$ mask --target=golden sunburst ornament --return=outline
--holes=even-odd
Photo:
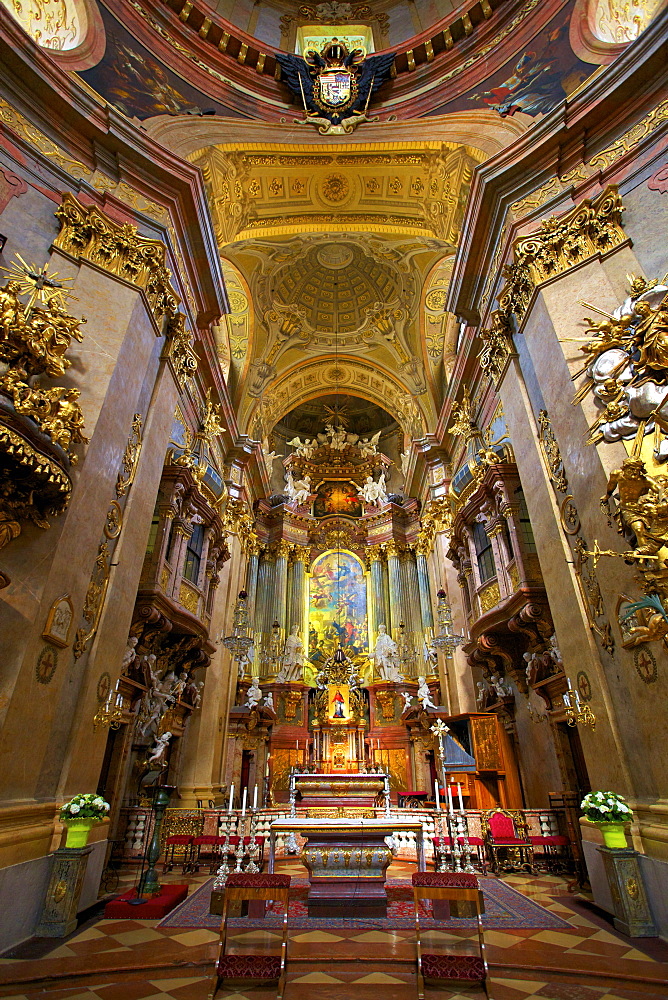
[[[30,264],[17,252],[15,258],[8,268],[1,268],[7,275],[9,280],[16,281],[19,286],[19,294],[29,296],[26,310],[27,316],[37,304],[44,305],[48,308],[53,305],[64,309],[66,299],[76,299],[71,290],[64,283],[73,281],[73,277],[59,278],[58,272],[48,273],[48,263],[41,268],[34,264]]]
[[[323,407],[326,421],[335,426],[347,427],[349,422],[348,403],[337,403],[333,407],[325,403]]]

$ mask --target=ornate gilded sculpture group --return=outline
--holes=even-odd
[[[640,601],[625,607],[625,616],[634,618],[629,633],[629,645],[668,637],[668,502],[668,474],[661,468],[668,458],[668,285],[629,275],[630,294],[611,315],[593,307],[604,319],[595,321],[586,316],[589,336],[579,349],[587,356],[587,363],[573,378],[585,378],[572,401],[577,404],[591,392],[601,411],[590,426],[589,442],[593,444],[629,441],[629,453],[610,475],[600,506],[629,545],[628,551],[620,553],[597,550],[595,555],[618,555],[627,562],[638,566],[640,582],[646,596]]]

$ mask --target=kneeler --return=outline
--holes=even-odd
[[[487,966],[481,914],[485,911],[477,876],[463,873],[429,872],[413,872],[412,880],[415,914],[417,953],[417,1000],[425,1000],[425,978],[430,979],[480,982],[487,996]],[[480,955],[437,954],[423,953],[421,944],[419,906],[421,899],[430,899],[434,901],[448,900],[454,902],[465,902],[473,907],[477,920]]]
[[[288,908],[291,877],[286,875],[233,873],[227,876],[220,932],[220,946],[209,1000],[213,999],[223,979],[237,979],[278,980],[277,1000],[282,1000],[285,985],[288,935]],[[229,903],[240,900],[275,900],[282,903],[284,911],[282,940],[280,956],[245,954],[226,954],[226,947]]]

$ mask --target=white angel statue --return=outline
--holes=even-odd
[[[249,688],[248,687],[246,706],[252,709],[258,705],[262,697],[262,692],[259,686],[258,679],[254,677]]]
[[[311,492],[310,484],[311,480],[309,474],[300,480],[294,480],[291,472],[288,472],[286,479],[286,492],[292,504],[296,506],[301,506],[307,502]]]
[[[378,453],[378,445],[381,433],[380,430],[373,435],[371,439],[363,438],[359,441],[357,446],[359,449],[362,457],[370,457]]]
[[[148,764],[163,764],[163,758],[166,752],[169,741],[172,737],[172,733],[168,731],[156,739],[155,746],[150,750],[151,755],[148,760]]]
[[[357,487],[358,492],[366,504],[370,505],[383,506],[387,503],[387,496],[385,488],[385,475],[383,472],[376,483],[371,476],[366,477],[365,483],[361,486]]]
[[[437,707],[432,700],[431,693],[427,684],[425,676],[421,675],[418,678],[418,691],[417,696],[419,701],[421,701],[423,709],[425,711],[429,708],[436,709]]]

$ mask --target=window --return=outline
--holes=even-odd
[[[146,555],[152,555],[154,550],[160,519],[159,515],[154,514],[151,524],[146,551]]]
[[[519,515],[519,535],[523,544],[524,550],[528,553],[536,553],[536,546],[532,528],[522,488],[518,487],[515,491],[515,494],[518,499],[520,508]]]
[[[475,548],[480,579],[482,584],[496,575],[491,541],[483,525],[479,522],[475,522],[472,527],[473,540]]]
[[[504,519],[502,525],[504,539],[508,555],[508,559],[511,560],[514,558],[514,551],[512,542],[512,538],[510,533],[507,521]]]
[[[204,526],[201,524],[195,524],[191,535],[187,542],[185,567],[183,575],[188,580],[196,585],[199,581],[201,557],[204,540]]]

